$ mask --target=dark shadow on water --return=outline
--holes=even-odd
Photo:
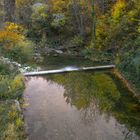
[[[51,56],[46,56],[45,55],[44,60],[42,64],[40,64],[43,70],[61,69],[62,68],[70,66],[75,67],[86,67],[95,66],[99,65],[99,63],[97,62],[90,61],[89,59],[86,59],[82,57],[68,56],[64,56],[64,55],[62,56],[55,56],[57,57]],[[101,64],[100,65],[104,65],[107,63],[102,62],[104,63],[100,63]]]

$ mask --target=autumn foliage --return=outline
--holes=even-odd
[[[0,31],[0,53],[4,54],[5,56],[17,61],[24,62],[28,59],[29,56],[30,58],[31,49],[32,45],[31,42],[28,41],[24,35],[24,28],[22,26],[15,23],[13,23],[7,22],[9,23],[5,23],[5,25],[3,29],[3,30]]]

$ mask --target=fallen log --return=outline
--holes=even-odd
[[[62,73],[76,71],[83,71],[94,70],[98,70],[111,69],[115,68],[115,65],[104,65],[106,66],[101,66],[87,67],[83,67],[79,68],[75,67],[66,67],[62,69],[54,70],[41,71],[33,72],[28,72],[22,74],[25,76],[37,76],[42,75],[53,74]]]

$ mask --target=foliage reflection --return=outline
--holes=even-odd
[[[81,111],[82,116],[87,119],[88,118],[89,120],[94,119],[96,114],[105,115],[108,120],[110,116],[113,116],[120,124],[124,124],[130,132],[136,132],[139,136],[140,134],[140,104],[138,100],[129,92],[121,85],[117,85],[116,80],[108,73],[95,72],[95,73],[91,72],[87,73],[83,72],[77,73],[79,72],[74,72],[76,73],[59,74],[47,76],[47,80],[50,80],[55,82],[63,86],[65,89],[64,97],[67,103],[77,108],[77,110]]]

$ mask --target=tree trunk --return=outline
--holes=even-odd
[[[13,22],[14,20],[15,6],[15,0],[4,0],[4,7],[5,17],[4,18],[5,22]]]
[[[101,1],[102,9],[102,14],[105,14],[105,0],[103,0]]]
[[[94,5],[95,7],[94,2],[96,1],[92,0],[92,23],[93,21],[92,28],[92,43],[91,41],[92,45],[95,45],[96,43],[96,16],[95,9]]]
[[[80,0],[72,0],[73,9],[72,14],[73,12],[73,17],[75,17],[75,20],[74,20],[76,27],[76,29],[78,33],[81,37],[84,37],[85,34],[84,27],[85,29],[84,24],[84,15],[82,14],[82,10],[79,8],[81,8],[80,5]]]

